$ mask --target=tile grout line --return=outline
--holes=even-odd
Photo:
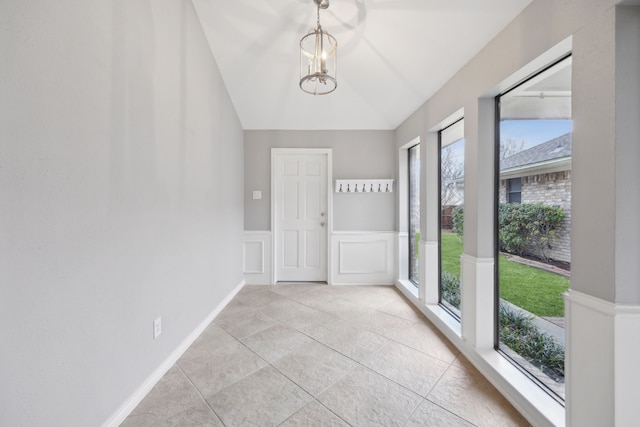
[[[360,367],[361,367],[395,384],[405,390],[419,397],[418,403],[412,411],[410,416],[405,420],[405,424],[420,406],[426,398],[422,395],[389,377],[364,364],[367,360],[371,358],[392,342],[406,347],[432,358],[441,360],[432,356],[393,340],[383,335],[378,334],[377,332],[361,328],[357,326],[351,326],[359,330],[372,333],[388,340],[378,348],[361,362],[352,358],[336,349],[295,328],[290,328],[307,336],[316,342],[328,348],[346,358],[354,362],[356,365],[335,381],[326,387],[316,396],[276,367],[272,363],[273,368],[279,372],[299,387],[312,396],[315,400],[332,413],[342,419],[339,415],[334,413],[331,409],[325,406],[318,398],[324,392],[337,384],[346,377]],[[343,321],[335,316],[331,315],[335,319]],[[395,317],[391,314],[382,312],[383,313]],[[287,356],[282,356],[279,360]],[[372,312],[378,310],[372,309]],[[444,375],[445,370],[441,376]]]
[[[324,408],[334,415],[339,419],[349,426],[352,426],[352,424],[350,423],[325,405],[319,400],[314,398],[314,400]]]
[[[364,331],[376,334],[388,340],[387,342],[382,345],[377,349],[362,362],[355,360],[335,349],[329,346],[328,347],[353,361],[360,366],[388,380],[402,388],[418,396],[420,400],[409,416],[402,425],[406,425],[413,415],[424,402],[427,401],[441,408],[451,414],[473,425],[470,421],[458,414],[456,414],[447,409],[442,407],[434,402],[430,401],[427,397],[435,388],[457,359],[457,355],[454,355],[454,359],[448,362],[438,357],[431,355],[404,343],[400,342],[395,339],[371,330],[362,328],[358,326],[352,326],[355,328]],[[448,363],[447,367],[438,378],[434,384],[424,396],[410,389],[404,385],[364,364],[368,360],[381,351],[381,350],[392,342],[411,349],[441,362]],[[412,326],[421,323],[432,323],[425,317],[419,317],[417,321],[412,321],[409,319],[379,310],[378,308],[374,308],[371,312],[375,311],[403,320],[410,322]],[[330,388],[355,370],[358,366],[354,368],[332,384],[324,389],[323,392]],[[364,314],[358,317],[364,317]],[[336,316],[329,314],[335,318]]]
[[[250,323],[256,322],[260,326],[261,321],[270,319],[275,323],[240,339],[219,324],[213,319],[213,324],[261,361],[265,365],[236,379],[230,384],[212,394],[212,396],[225,390],[252,375],[268,367],[276,372],[311,398],[299,408],[276,425],[281,425],[305,408],[315,402],[331,414],[348,425],[352,425],[320,401],[319,397],[338,384],[355,371],[361,368],[390,382],[404,390],[418,397],[416,406],[410,412],[401,425],[405,426],[417,412],[419,408],[427,402],[472,425],[476,425],[462,416],[430,400],[429,396],[436,390],[452,367],[458,368],[455,364],[459,357],[460,353],[454,353],[453,360],[448,361],[416,348],[412,345],[399,341],[398,338],[404,339],[404,335],[398,335],[396,329],[401,331],[404,327],[394,327],[399,323],[391,320],[400,319],[407,323],[406,327],[411,328],[422,323],[432,328],[433,324],[424,316],[412,320],[401,316],[383,311],[382,307],[391,307],[396,300],[381,293],[377,295],[381,298],[387,298],[388,302],[375,308],[360,304],[352,300],[358,298],[357,292],[344,294],[337,292],[332,294],[330,288],[327,288],[330,301],[342,300],[349,304],[352,304],[357,313],[361,308],[369,310],[348,320],[319,308],[299,301],[295,298],[304,295],[296,293],[294,297],[281,294],[268,287],[264,289],[248,289],[244,297],[245,302],[251,302],[247,306],[252,308],[246,313],[241,312],[236,314],[240,320],[248,314],[262,313],[267,319],[251,318]],[[354,364],[329,384],[317,393],[313,394],[277,367],[274,364],[291,354],[314,343],[319,344]],[[296,327],[290,326],[285,322],[295,319],[298,314],[293,309],[293,314],[289,318],[286,309],[279,310],[278,306],[270,308],[273,314],[281,313],[286,317],[281,320],[268,315],[264,310],[267,306],[278,301],[289,301],[327,317],[325,321],[320,315],[318,320],[312,315],[308,323],[305,316],[298,325],[308,329],[307,324],[312,325],[316,324],[321,325],[331,320],[347,326],[357,331],[378,336],[385,341],[370,353],[363,352],[364,356],[357,360],[321,340],[326,334],[329,338],[336,333],[335,328],[325,328],[325,334],[318,339]],[[373,363],[373,359],[392,343],[401,346],[438,361],[448,364],[430,388],[424,395],[415,391],[371,367],[367,365]],[[282,327],[307,337],[310,341],[287,351],[272,362],[271,362],[241,341],[278,325]],[[182,367],[177,360],[175,365],[183,376],[189,383],[222,425],[227,427],[225,423]],[[386,323],[384,317],[375,323],[380,325],[375,331],[362,326],[362,321],[354,323],[354,319],[366,321],[367,317],[373,314],[382,314],[386,316],[391,316]],[[426,333],[425,338],[427,343],[442,341],[446,344],[448,340],[437,335],[432,337]],[[344,303],[344,307],[340,307],[339,314],[348,314],[348,306]],[[276,349],[286,350],[288,346],[274,345]],[[415,332],[419,339],[422,331],[418,328]],[[405,304],[411,304],[404,299],[400,299]],[[313,295],[306,299],[313,302]],[[365,289],[358,289],[358,292],[365,292]],[[387,323],[394,326],[386,328]],[[396,287],[390,286],[397,293]],[[242,303],[242,296],[238,302]],[[208,354],[214,350],[207,350]],[[314,290],[319,288],[313,286]],[[312,366],[322,366],[316,364]]]
[[[420,397],[420,401],[412,413],[418,408],[424,399],[424,397],[387,377],[370,368],[359,361],[324,343],[302,331],[296,328],[290,328],[307,336],[317,343],[331,350],[355,363],[354,367],[350,369],[329,385],[319,392],[317,396],[313,394],[272,364],[273,368],[310,395],[312,396],[313,400],[350,426],[352,425],[325,405],[319,400],[319,396],[326,391],[337,384],[346,377],[360,367],[368,370],[388,380],[410,392]],[[378,335],[383,338],[388,340],[378,348],[370,355],[365,358],[368,359],[378,352],[384,347],[389,344],[391,340],[384,336],[372,331],[355,326],[353,328]],[[309,306],[289,298],[292,301],[328,315],[337,320],[343,322],[347,321],[338,317],[333,314],[325,312],[317,308]],[[368,314],[377,310],[373,307]],[[357,317],[364,317],[364,314]],[[287,418],[291,418],[295,413]],[[284,355],[279,360],[285,357]]]
[[[189,376],[184,371],[180,365],[176,362],[175,364],[183,375],[191,385],[198,394],[202,400],[212,412],[215,416],[222,424],[222,425],[226,427],[226,424],[219,415],[213,408],[202,394],[198,388],[193,382]]]
[[[359,367],[361,367],[395,384],[405,390],[419,397],[419,402],[405,421],[405,425],[425,400],[435,404],[426,397],[436,388],[437,385],[457,359],[457,355],[454,354],[453,360],[447,361],[433,355],[424,352],[411,346],[379,333],[370,329],[363,328],[359,326],[349,325],[355,329],[377,335],[388,340],[378,348],[361,362],[352,358],[331,346],[324,343],[296,328],[288,327],[310,338],[314,341],[332,350],[356,363],[355,367],[343,375],[337,380],[323,390],[320,394],[324,392],[339,382]],[[366,365],[364,363],[392,342],[413,350],[432,358],[448,364],[448,366],[438,378],[434,384],[424,396],[410,389],[404,385]],[[374,312],[381,313],[408,322],[413,326],[421,323],[432,324],[425,316],[416,321],[412,321],[380,310],[376,308],[364,307],[371,308],[369,312],[355,317],[359,319]],[[287,296],[283,297],[309,308],[330,316],[335,320],[348,323],[347,321],[332,314],[315,307],[310,306]],[[310,395],[332,413],[332,411],[319,401],[315,396],[276,367],[271,363],[267,361],[270,365],[293,383]],[[469,423],[465,418],[446,409],[442,408],[448,412]],[[274,320],[282,325],[282,321],[275,319]],[[341,298],[348,302],[353,302],[347,299]],[[272,291],[270,291],[280,296],[284,296]],[[393,302],[390,298],[389,302]],[[278,359],[282,359],[285,355]]]
[[[460,414],[455,413],[439,404],[430,400],[429,397],[430,395],[437,387],[446,374],[452,367],[456,369],[455,363],[459,356],[456,356],[453,361],[451,361],[449,365],[440,376],[425,396],[424,399],[459,418],[472,425],[475,426],[477,425],[464,417]]]

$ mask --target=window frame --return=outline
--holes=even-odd
[[[522,203],[522,180],[521,176],[516,178],[511,178],[506,180],[506,199],[507,203]],[[513,191],[512,184],[516,182],[518,183],[518,191]],[[517,195],[517,201],[512,200],[513,195]]]
[[[445,131],[462,122],[463,130],[463,135],[464,133],[464,116],[463,116],[441,129],[437,132],[438,138],[438,161],[437,165],[438,171],[438,202],[439,206],[438,221],[438,260],[437,264],[438,268],[438,305],[444,309],[449,314],[458,322],[461,322],[461,309],[459,313],[452,309],[447,301],[443,302],[442,291],[442,153],[443,149],[442,144],[443,140],[442,135]],[[462,279],[459,284],[462,288]],[[457,143],[457,141],[449,145]]]
[[[415,243],[412,237],[412,223],[411,219],[412,213],[412,200],[411,196],[412,180],[412,152],[416,147],[418,148],[417,157],[418,165],[421,161],[420,146],[420,141],[406,148],[407,150],[407,218],[408,252],[407,275],[407,280],[417,288],[419,288],[420,270],[419,255],[417,251],[414,258],[412,255]],[[420,201],[421,167],[418,171],[417,181],[418,189],[417,193],[418,201]],[[418,271],[417,272],[418,276],[417,280],[414,280],[411,273],[414,262],[417,262]],[[419,217],[418,229],[420,230],[421,224],[421,218]],[[420,209],[418,211],[420,215]]]
[[[564,399],[544,385],[531,373],[504,351],[500,347],[500,320],[499,316],[500,308],[500,273],[499,262],[500,251],[498,233],[499,235],[499,218],[500,192],[500,170],[501,158],[500,154],[501,144],[500,138],[501,132],[501,98],[513,91],[523,84],[570,58],[572,54],[568,53],[532,74],[521,80],[509,88],[496,95],[494,99],[494,209],[494,305],[494,350],[530,380],[536,386],[543,391],[552,399],[564,407],[566,402],[566,398]],[[505,179],[506,201],[510,204],[510,188],[509,184],[512,179]],[[520,198],[521,201],[522,185],[522,180],[520,176]]]

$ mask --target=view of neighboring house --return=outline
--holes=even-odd
[[[566,216],[556,229],[556,240],[552,242],[548,254],[550,258],[557,261],[570,262],[571,200],[571,161],[572,143],[571,132],[519,152],[501,160],[499,197],[500,203],[539,203],[562,208]],[[456,176],[442,184],[443,200],[446,193],[446,202],[443,206],[441,225],[443,229],[448,230],[452,229],[452,213],[454,208],[463,203],[464,177]]]
[[[501,161],[499,197],[501,203],[538,203],[561,207],[566,215],[556,230],[557,241],[551,242],[551,248],[548,253],[551,259],[561,261],[570,262],[571,189],[571,164],[572,142],[571,132],[510,156]]]

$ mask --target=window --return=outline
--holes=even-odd
[[[408,149],[408,165],[409,183],[408,188],[409,192],[408,197],[409,229],[408,233],[409,251],[409,279],[413,284],[418,286],[420,274],[419,265],[420,218],[420,145],[417,144]]]
[[[496,348],[561,403],[564,399],[564,304],[561,294],[569,288],[571,195],[571,58],[568,57],[537,74],[497,98],[499,125],[497,148],[498,158],[496,172],[497,216],[496,255],[498,261],[496,282],[497,312]]]
[[[509,178],[507,188],[508,188],[507,201],[509,203],[521,203],[521,178],[515,178],[510,180]]]
[[[463,251],[462,236],[462,210],[464,198],[464,121],[460,120],[439,132],[440,174],[440,240],[439,265],[440,277],[439,302],[443,306],[459,320],[461,299],[460,288],[460,257]]]

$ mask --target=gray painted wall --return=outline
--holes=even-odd
[[[92,0],[61,0],[54,2],[0,2],[0,52],[0,299],[1,345],[0,426],[99,426],[114,414],[116,410],[242,280],[243,186],[243,133],[190,1]],[[152,340],[152,320],[162,315],[163,335]]]
[[[392,131],[303,131],[249,130],[244,132],[245,138],[245,230],[270,230],[271,226],[270,186],[271,174],[271,148],[332,148],[333,162],[333,182],[337,179],[395,178],[395,169],[396,156]],[[337,194],[332,192],[333,206],[334,231],[395,231],[395,218],[394,193],[352,194]],[[251,193],[255,190],[262,190],[262,200],[253,200]]]

